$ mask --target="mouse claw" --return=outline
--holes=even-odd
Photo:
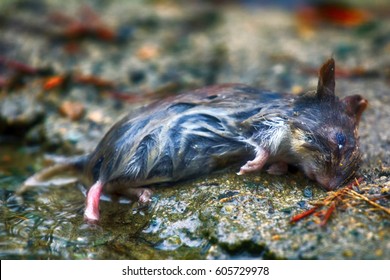
[[[261,170],[265,164],[269,157],[269,152],[261,148],[258,148],[258,150],[254,159],[250,161],[247,161],[246,164],[241,167],[239,173],[238,171],[237,175],[241,175]]]

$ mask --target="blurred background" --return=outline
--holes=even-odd
[[[173,216],[158,216],[153,209],[113,223],[102,231],[92,230],[82,223],[83,197],[76,188],[31,194],[23,203],[14,194],[15,189],[30,175],[45,166],[52,157],[87,153],[93,149],[104,133],[120,116],[146,103],[188,90],[217,83],[238,82],[257,87],[296,94],[315,89],[319,66],[331,56],[336,60],[336,93],[341,97],[359,93],[369,100],[369,108],[364,114],[360,130],[363,159],[363,172],[370,183],[380,187],[376,192],[388,194],[390,181],[390,5],[388,1],[257,1],[251,0],[175,1],[171,0],[65,1],[56,0],[22,1],[1,0],[0,5],[0,195],[1,199],[0,244],[0,258],[228,258],[237,257],[282,258],[390,258],[389,238],[379,234],[389,229],[389,222],[382,217],[358,220],[362,224],[368,223],[376,230],[362,228],[349,220],[349,227],[342,222],[331,232],[347,232],[340,243],[316,237],[326,233],[304,227],[293,234],[287,223],[273,224],[259,236],[258,217],[242,218],[248,223],[238,236],[231,234],[235,216],[217,233],[204,232],[202,221],[189,206],[192,199],[190,187],[180,198],[169,202],[169,191],[156,200],[154,205],[172,205]],[[291,214],[289,207],[308,208],[307,201],[323,194],[314,191],[313,196],[297,197],[297,202],[304,201],[299,207],[294,203],[278,207],[274,212],[264,209],[266,218],[285,217]],[[128,211],[128,206],[115,206],[110,215],[115,215],[116,211]],[[177,209],[186,209],[182,220],[175,216]],[[171,219],[183,222],[181,226],[169,227]],[[224,186],[236,193],[238,184]],[[369,244],[361,247],[359,240],[368,240]],[[388,206],[388,199],[382,202]]]

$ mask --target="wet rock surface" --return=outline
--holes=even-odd
[[[34,189],[21,198],[13,194],[26,178],[46,165],[47,154],[64,156],[90,152],[109,128],[120,116],[154,100],[204,85],[227,82],[242,82],[250,85],[280,91],[297,93],[316,88],[318,66],[331,55],[335,57],[338,69],[336,91],[340,97],[358,93],[369,99],[369,106],[363,117],[359,131],[363,160],[361,171],[363,182],[353,191],[369,198],[385,209],[389,209],[390,167],[390,102],[389,81],[390,57],[389,20],[378,12],[382,6],[367,7],[375,16],[357,26],[340,26],[335,23],[321,22],[319,26],[303,24],[296,11],[278,7],[250,6],[234,4],[215,6],[201,2],[193,6],[170,1],[124,1],[89,3],[50,1],[10,1],[0,7],[0,87],[0,216],[0,258],[5,259],[168,259],[241,259],[254,258],[279,259],[390,259],[390,215],[352,192],[342,196],[326,225],[320,225],[327,210],[290,224],[291,217],[311,208],[329,195],[298,172],[280,176],[261,174],[238,176],[236,167],[205,177],[157,189],[148,208],[126,203],[101,202],[101,222],[97,225],[86,225],[83,220],[84,198],[79,185]]]

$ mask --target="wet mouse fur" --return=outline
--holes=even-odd
[[[358,94],[339,99],[335,94],[335,59],[329,59],[320,69],[317,90],[299,96],[267,91],[240,84],[226,84],[203,88],[159,101],[126,116],[116,123],[106,134],[96,148],[91,154],[68,160],[43,170],[27,180],[18,193],[24,192],[29,186],[38,185],[54,175],[69,170],[78,172],[84,183],[91,186],[88,191],[84,218],[89,221],[97,221],[99,217],[99,201],[102,193],[116,194],[137,199],[141,203],[147,203],[152,193],[148,186],[160,183],[175,182],[208,173],[232,164],[241,164],[239,175],[260,170],[265,168],[270,174],[284,174],[288,165],[297,166],[310,178],[316,181],[327,190],[334,190],[353,177],[359,166],[361,155],[358,142],[358,126],[362,113],[368,105],[367,101]]]

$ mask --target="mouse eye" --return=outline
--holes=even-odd
[[[338,147],[340,150],[345,146],[346,142],[346,138],[344,134],[339,132],[337,133],[336,134],[336,138]]]

